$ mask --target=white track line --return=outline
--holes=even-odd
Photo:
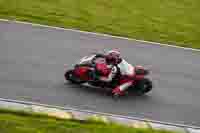
[[[78,111],[87,113],[92,114],[96,114],[110,116],[115,117],[128,119],[132,120],[147,121],[149,122],[161,124],[174,126],[179,127],[185,128],[200,129],[200,127],[196,126],[182,124],[172,123],[161,121],[152,120],[148,119],[145,119],[137,117],[127,116],[115,114],[113,114],[102,112],[98,112],[90,110],[84,110],[72,107],[65,107],[52,105],[44,104],[39,103],[35,102],[26,101],[18,100],[4,98],[0,98],[0,101],[2,101],[14,103],[24,104],[29,105],[33,105],[46,107],[51,108],[55,108],[63,110],[67,110]]]
[[[200,52],[200,49],[197,49],[184,47],[172,45],[161,43],[148,41],[142,40],[136,40],[138,39],[124,37],[111,35],[107,34],[99,33],[84,31],[74,29],[70,29],[58,27],[45,25],[39,24],[28,22],[20,21],[10,20],[4,19],[0,19],[0,21],[12,22],[20,24],[26,24],[34,26],[37,26],[49,28],[60,30],[70,31],[82,33],[87,34],[91,34],[99,36],[109,37],[112,38],[116,38],[126,40],[135,41],[143,43],[155,44],[158,45],[171,47],[184,49],[185,50],[189,50],[196,51]]]

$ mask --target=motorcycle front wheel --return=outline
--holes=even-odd
[[[69,70],[64,74],[66,75],[64,75],[66,80],[71,82],[75,84],[82,84],[86,82],[81,80],[80,80],[76,77],[75,76],[73,73],[73,70]]]

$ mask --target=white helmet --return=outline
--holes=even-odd
[[[106,60],[110,65],[110,63],[113,64],[118,64],[121,60],[121,54],[118,50],[114,49],[115,50],[110,50],[106,52],[105,57],[106,55]]]

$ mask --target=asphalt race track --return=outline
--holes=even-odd
[[[21,24],[4,22],[0,22],[0,97],[5,98],[31,101],[54,105],[75,107],[84,109],[124,115],[134,116],[156,120],[183,124],[200,126],[200,52],[151,44],[145,44],[140,42],[125,40],[102,36],[77,32],[60,30]],[[111,97],[104,95],[102,91],[94,88],[80,87],[64,83],[64,63],[69,67],[81,57],[95,51],[100,51],[105,48],[119,48],[124,56],[130,63],[148,66],[152,71],[150,76],[154,83],[155,87],[153,91],[146,96],[138,97],[129,96],[122,98],[119,102],[114,101]]]

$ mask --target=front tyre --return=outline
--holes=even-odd
[[[73,73],[73,70],[68,70],[65,74],[64,76],[66,80],[71,82],[72,83],[77,84],[81,84],[86,82],[84,81],[78,80]]]

